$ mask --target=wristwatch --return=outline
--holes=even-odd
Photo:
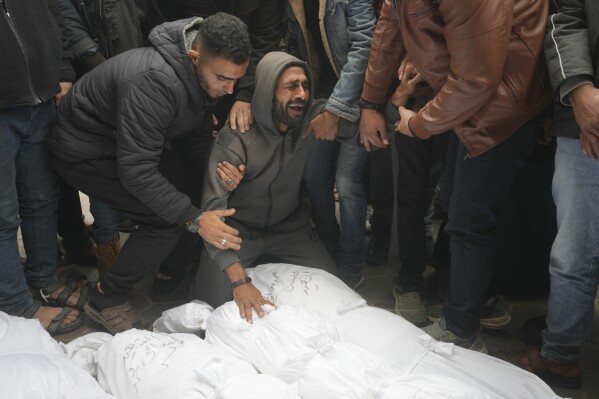
[[[199,224],[202,217],[202,214],[201,214],[191,221],[187,223],[186,223],[185,227],[188,232],[193,233],[198,233],[199,229],[200,229]]]
[[[367,101],[361,98],[360,98],[357,103],[357,104],[361,109],[365,109],[374,110],[380,111],[382,107],[382,104],[378,104]]]
[[[242,285],[247,284],[252,282],[252,279],[248,276],[246,277],[245,277],[232,283],[231,284],[231,288],[234,289]]]

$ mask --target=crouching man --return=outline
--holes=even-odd
[[[252,307],[262,317],[262,305],[269,303],[251,282],[244,269],[252,264],[259,256],[268,255],[285,262],[319,268],[335,274],[335,265],[312,227],[309,210],[301,199],[300,188],[307,147],[313,139],[303,134],[308,122],[321,110],[322,106],[312,106],[312,79],[307,64],[285,53],[273,52],[266,55],[258,65],[256,73],[256,88],[250,105],[255,122],[244,135],[227,127],[223,128],[213,146],[206,165],[202,198],[202,209],[209,211],[233,208],[236,212],[225,220],[227,224],[239,231],[242,241],[238,250],[232,250],[224,236],[204,241],[207,251],[203,252],[193,288],[193,297],[206,301],[215,307],[234,298],[240,309],[240,316],[252,322]],[[245,164],[245,175],[234,192],[227,191],[215,173],[219,163],[224,160],[235,166]]]

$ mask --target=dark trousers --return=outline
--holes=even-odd
[[[58,234],[62,239],[63,248],[67,252],[79,252],[86,251],[89,247],[89,236],[85,228],[79,195],[79,192],[73,188],[62,179],[59,179],[60,183],[60,198],[58,204]]]
[[[131,233],[113,266],[101,281],[102,289],[109,300],[94,304],[101,308],[117,305],[126,301],[128,292],[148,274],[155,273],[163,262],[168,265],[173,265],[173,269],[180,270],[181,264],[191,265],[193,252],[199,241],[199,236],[187,233],[182,226],[168,223],[158,216],[142,202],[127,191],[122,185],[118,177],[116,161],[113,159],[71,163],[54,158],[54,164],[62,178],[75,188],[98,199],[124,216],[139,225],[139,229]],[[160,159],[159,172],[182,193],[190,193],[195,184],[201,186],[201,177],[191,172],[178,155],[165,150]],[[171,275],[164,267],[160,270],[167,275]],[[192,202],[197,203],[197,199],[192,198]]]
[[[440,136],[435,136],[427,140],[420,140],[408,137],[402,134],[397,134],[394,140],[398,166],[396,182],[397,186],[397,234],[399,257],[401,265],[395,280],[398,287],[401,291],[421,291],[423,282],[423,274],[427,260],[425,233],[425,216],[434,196],[434,187],[438,182],[439,175],[431,176],[431,168],[440,150]]]
[[[370,164],[370,198],[369,203],[372,205],[373,211],[370,221],[372,232],[372,236],[377,245],[388,250],[391,233],[391,225],[393,217],[394,197],[393,172],[391,154],[391,147],[379,149],[369,154]]]
[[[505,141],[488,151],[474,158],[469,156],[464,145],[459,143],[455,164],[447,164],[445,168],[454,168],[452,190],[449,202],[449,215],[446,230],[450,237],[451,264],[450,287],[450,294],[445,304],[443,313],[449,330],[461,337],[468,337],[473,335],[479,327],[481,307],[492,275],[497,242],[496,233],[500,208],[519,170],[533,150],[541,126],[536,118],[527,123]],[[456,137],[452,135],[451,140],[456,141]]]

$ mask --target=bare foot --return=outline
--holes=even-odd
[[[63,309],[59,307],[49,307],[41,306],[32,317],[39,320],[43,328],[47,329],[52,321]],[[76,321],[79,315],[79,311],[73,309],[72,311],[68,313],[66,317],[59,326],[61,327],[65,327]]]
[[[77,285],[75,290],[68,298],[66,302],[66,305],[71,306],[76,306],[79,300],[82,288],[82,286]],[[49,299],[52,300],[56,300],[65,288],[65,285],[63,285],[51,293],[50,292]]]

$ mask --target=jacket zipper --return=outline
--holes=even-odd
[[[279,163],[279,167],[277,172],[275,176],[271,182],[268,189],[268,202],[267,215],[266,222],[264,228],[269,227],[270,223],[271,214],[272,208],[272,186],[277,178],[281,172],[283,167],[284,156],[287,137],[285,133],[281,147]]]
[[[112,44],[109,38],[108,32],[108,28],[105,17],[104,2],[104,0],[100,0],[99,3],[99,13],[102,25],[102,29],[104,34],[104,40],[106,48],[107,57],[105,58],[109,58],[115,55],[113,50],[112,48]]]
[[[31,75],[32,75],[31,70],[30,63],[27,50],[24,44],[17,31],[11,16],[10,15],[10,10],[9,3],[5,2],[6,11],[5,12],[7,18],[8,24],[16,39],[23,52],[25,61],[28,84],[35,101],[37,105],[43,102],[42,101],[34,87]]]

